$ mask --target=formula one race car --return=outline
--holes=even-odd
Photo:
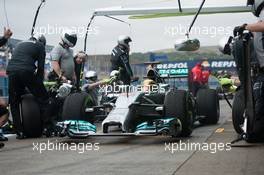
[[[93,122],[93,115],[88,115],[92,110],[87,104],[83,95],[82,100],[77,100],[79,101],[76,105],[81,113],[72,114],[72,117],[57,124],[62,128],[62,135],[67,135],[72,138],[83,138],[91,136],[135,135],[167,135],[175,137],[183,137],[190,136],[193,130],[193,125],[196,120],[203,124],[217,124],[219,117],[219,101],[216,91],[211,89],[200,89],[195,99],[188,90],[173,88],[167,89],[165,84],[166,80],[177,80],[188,77],[179,77],[177,76],[166,78],[161,77],[157,71],[151,68],[151,78],[145,81],[152,82],[156,82],[152,79],[159,80],[164,80],[159,84],[149,84],[152,90],[146,92],[144,86],[142,92],[138,86],[134,92],[130,86],[129,89],[131,90],[120,93],[112,110],[111,111],[102,123],[103,134],[97,131],[97,127]],[[117,127],[122,130],[118,133],[111,133],[111,127]],[[126,86],[124,89],[128,89]]]

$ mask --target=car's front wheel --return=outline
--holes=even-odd
[[[220,112],[220,108],[218,95],[216,90],[212,89],[199,89],[199,92],[198,90],[196,98],[197,108],[197,114],[203,117],[198,121],[202,124],[217,124],[219,120]]]
[[[190,136],[193,130],[194,115],[190,101],[190,96],[188,92],[183,90],[171,90],[166,94],[164,102],[165,113],[166,117],[174,117],[180,120],[182,129],[181,131],[173,134],[173,136],[186,137]]]

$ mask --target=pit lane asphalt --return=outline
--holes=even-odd
[[[57,175],[78,174],[108,174],[112,175],[123,174],[141,174],[148,175],[162,174],[166,175],[173,174],[177,174],[177,172],[193,155],[196,151],[178,151],[173,153],[167,149],[165,151],[165,143],[168,144],[178,143],[179,139],[160,136],[154,137],[95,137],[82,140],[74,140],[67,138],[45,138],[35,139],[17,140],[12,135],[4,148],[0,150],[0,170],[1,174],[10,175],[20,174],[33,175],[42,175],[53,174]],[[230,120],[231,114],[231,110],[228,106],[225,101],[221,101],[220,106],[221,114],[219,124],[210,126],[199,127],[195,129],[191,137],[182,139],[183,142],[203,143],[214,133],[216,129],[221,127],[226,121]],[[49,142],[48,141],[55,143],[93,143],[91,144],[99,143],[99,150],[88,150],[83,153],[77,153],[82,150],[75,151],[69,150],[68,151],[56,150],[51,151],[47,150],[41,153],[35,149],[34,149],[33,143]],[[211,156],[211,153],[207,152],[206,155]]]

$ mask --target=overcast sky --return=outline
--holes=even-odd
[[[133,20],[129,20],[127,16],[122,16],[121,19],[131,23],[131,27],[122,23],[103,17],[97,17],[92,26],[91,34],[88,39],[88,54],[105,54],[110,53],[112,48],[115,46],[117,37],[121,34],[131,35],[133,42],[131,50],[134,52],[143,52],[164,49],[172,48],[176,39],[184,38],[184,32],[179,30],[186,29],[192,20],[193,16],[183,17],[172,17],[156,19]],[[79,37],[75,50],[83,50],[83,30],[86,26],[94,10],[98,8],[104,8],[117,6],[130,7],[158,7],[177,6],[177,0],[46,0],[46,5],[41,9],[37,25],[38,29],[46,30],[50,29],[50,31],[64,27],[75,29],[78,28],[80,32]],[[195,33],[190,37],[198,37],[201,41],[201,45],[217,45],[219,39],[224,36],[228,36],[231,32],[233,27],[245,23],[250,23],[257,20],[251,13],[244,13],[242,14],[229,14],[207,15],[199,16],[195,26]],[[27,39],[30,33],[33,20],[36,9],[41,0],[6,0],[6,5],[9,23],[11,28],[14,32],[13,37],[19,39]],[[234,0],[230,2],[230,0],[207,0],[204,6],[242,5],[246,5],[246,0]],[[0,0],[0,29],[7,25],[4,13],[4,0]],[[55,45],[59,42],[60,38],[59,32],[47,35],[48,44]],[[201,0],[182,0],[183,7],[192,6],[199,6]]]

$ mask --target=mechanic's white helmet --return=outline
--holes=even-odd
[[[114,70],[112,72],[111,70],[110,77],[118,76],[119,72],[120,71]]]
[[[33,34],[33,35],[31,39],[33,39],[33,40],[41,42],[45,47],[46,43],[46,39],[44,35],[40,33],[37,33]]]
[[[85,79],[89,80],[93,80],[93,81],[97,80],[97,73],[94,71],[88,71],[87,73],[86,71],[85,78]]]
[[[133,41],[132,40],[129,36],[124,35],[120,35],[118,38],[118,44],[123,46],[127,48],[128,50],[129,46],[129,43]]]
[[[68,30],[64,31],[64,32],[61,38],[63,42],[64,43],[68,45],[70,47],[74,47],[76,45],[77,41],[77,34],[73,31],[69,30]]]
[[[252,10],[253,14],[257,17],[259,17],[260,13],[264,6],[264,0],[247,0],[247,5],[252,5]]]

